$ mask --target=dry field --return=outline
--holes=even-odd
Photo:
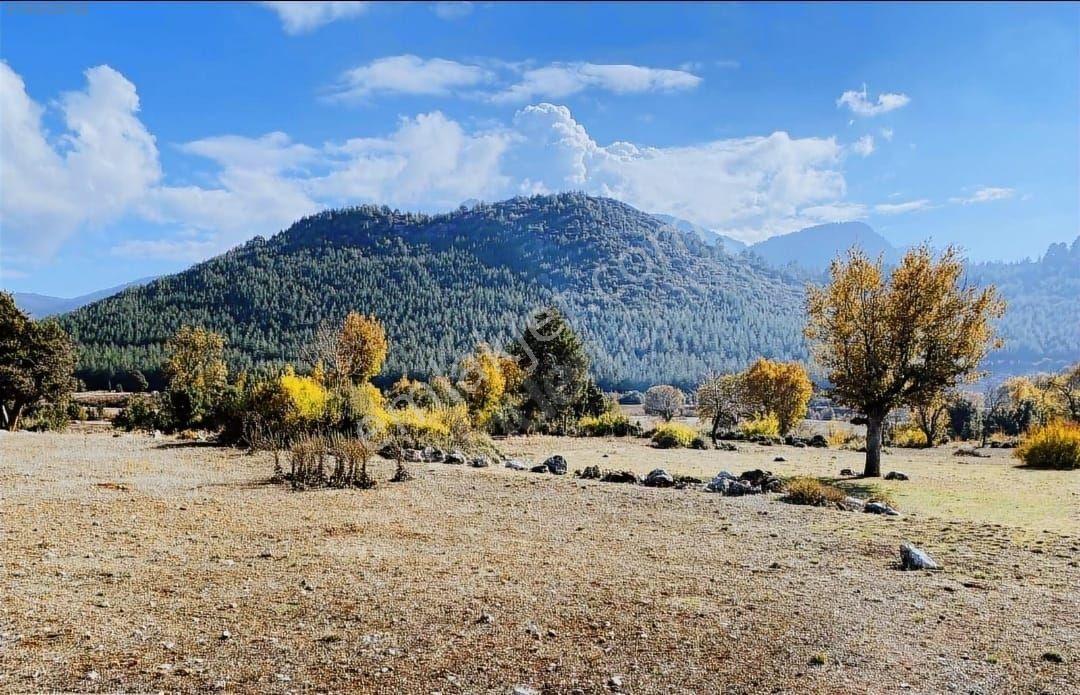
[[[892,453],[883,465],[912,475],[907,483],[883,483],[907,514],[892,518],[786,505],[773,496],[724,498],[696,490],[660,490],[489,468],[411,464],[417,479],[368,491],[293,491],[267,483],[270,459],[188,442],[102,433],[0,434],[0,692],[159,692],[267,692],[506,693],[518,685],[544,692],[719,693],[800,692],[942,693],[1071,693],[1080,688],[1080,475],[1017,469],[1004,451],[987,460],[954,458],[949,451]],[[860,463],[857,453],[749,446],[738,452],[654,451],[640,441],[523,438],[500,442],[505,452],[540,458],[562,452],[573,470],[588,465],[709,475],[752,468],[831,475]],[[940,572],[901,572],[893,567],[902,541],[914,541],[945,565]],[[385,481],[392,465],[380,462],[377,473]]]

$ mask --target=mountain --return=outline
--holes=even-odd
[[[385,323],[392,348],[383,379],[447,372],[480,341],[507,344],[533,309],[552,302],[561,306],[582,335],[593,357],[596,376],[607,388],[642,388],[662,381],[690,387],[707,371],[737,369],[758,356],[804,359],[802,282],[751,257],[734,257],[621,202],[575,193],[484,203],[433,217],[368,206],[324,212],[301,220],[269,240],[259,237],[218,257],[74,311],[62,321],[80,346],[80,376],[92,384],[106,381],[112,372],[139,367],[153,380],[166,340],[184,323],[205,326],[226,335],[232,369],[251,369],[295,360],[320,325],[340,322],[351,309],[376,315]]]
[[[664,214],[652,214],[655,218],[684,232],[694,235],[709,246],[720,246],[730,254],[740,253],[748,247],[746,243],[683,219]]]
[[[117,293],[129,287],[142,285],[152,281],[155,277],[144,277],[128,283],[71,298],[64,298],[32,293],[13,292],[14,300],[18,308],[27,313],[31,318],[38,319],[69,312],[81,307]]]
[[[752,245],[749,250],[774,266],[780,267],[793,264],[812,271],[826,270],[837,254],[857,244],[873,259],[883,253],[887,264],[894,264],[900,259],[901,253],[884,238],[863,222],[844,222],[818,225],[787,234],[772,237]]]

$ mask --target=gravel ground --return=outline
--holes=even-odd
[[[1045,503],[1064,505],[1059,528],[979,522],[935,514],[931,500],[917,513],[892,518],[786,505],[775,496],[724,498],[699,491],[650,489],[490,468],[411,464],[417,479],[364,491],[294,491],[265,482],[271,467],[268,457],[138,435],[5,433],[0,436],[0,587],[0,692],[144,692],[149,691],[465,693],[506,693],[519,684],[545,693],[978,692],[1076,692],[1080,685],[1080,530],[1075,523],[1075,480],[1060,479]],[[634,461],[647,469],[656,460],[706,469],[763,467],[761,451],[723,460],[724,452],[653,452],[638,441],[534,439],[501,442],[507,451],[566,454],[573,470],[589,455]],[[893,567],[903,541],[916,542],[945,566],[940,572],[901,572]],[[1012,476],[1013,467],[983,465],[964,478]],[[779,446],[766,453],[795,459],[806,451]],[[393,464],[379,462],[376,474],[385,481]]]

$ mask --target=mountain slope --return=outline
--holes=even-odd
[[[562,306],[585,339],[599,380],[607,387],[640,388],[663,380],[690,386],[707,370],[737,368],[756,356],[806,357],[802,337],[802,284],[752,259],[735,258],[622,203],[576,194],[511,199],[437,216],[408,214],[370,206],[322,213],[302,220],[269,240],[258,238],[215,259],[75,311],[62,319],[81,347],[81,375],[91,383],[104,380],[112,370],[138,367],[151,374],[162,359],[164,341],[184,323],[203,325],[226,334],[233,368],[248,368],[294,360],[320,324],[340,321],[350,309],[377,315],[387,326],[392,351],[383,377],[446,372],[480,340],[507,343],[533,309],[552,302]]]
[[[653,217],[682,231],[693,234],[709,246],[722,246],[724,250],[731,254],[740,253],[749,247],[746,243],[683,219],[664,214],[654,214]]]
[[[38,319],[69,312],[91,303],[115,294],[129,287],[142,285],[152,281],[154,277],[145,277],[131,282],[79,296],[70,298],[64,298],[34,293],[13,293],[14,300],[19,309],[27,313],[31,318]]]
[[[867,225],[861,222],[845,222],[818,225],[787,234],[775,236],[750,246],[750,251],[774,266],[780,267],[793,264],[815,271],[826,269],[837,254],[855,245],[861,247],[870,257],[874,258],[883,253],[887,264],[893,264],[901,258],[899,251]]]

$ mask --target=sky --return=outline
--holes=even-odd
[[[671,214],[749,243],[823,222],[863,220],[899,247],[924,241],[958,244],[972,260],[1011,260],[1040,256],[1048,245],[1080,235],[1080,4],[995,4],[345,3],[33,3],[23,6],[0,2],[0,288],[70,297],[151,275],[176,272],[258,235],[269,236],[320,209],[368,203],[429,212],[452,210],[463,202],[569,190],[614,197],[648,212]]]

